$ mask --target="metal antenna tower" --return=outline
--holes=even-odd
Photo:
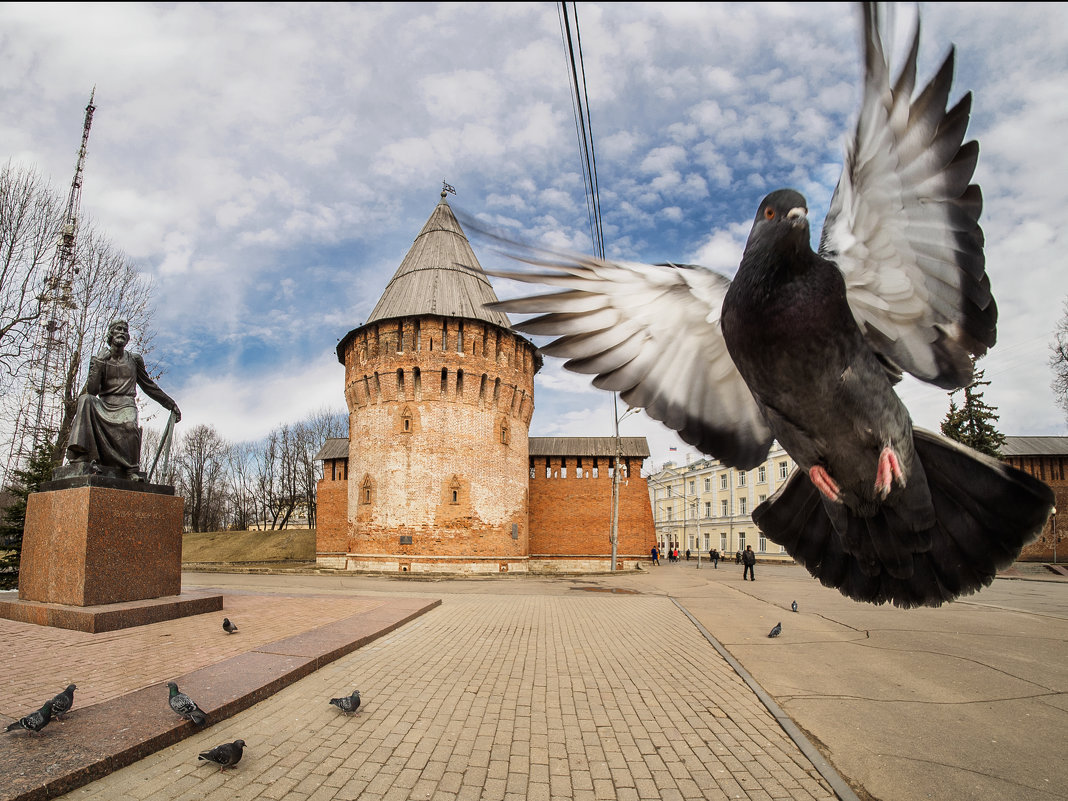
[[[80,148],[54,257],[47,273],[39,300],[40,314],[36,328],[32,353],[34,360],[15,430],[8,465],[9,471],[24,463],[35,449],[56,435],[61,421],[63,400],[61,394],[65,382],[67,337],[71,313],[75,306],[72,293],[73,279],[77,272],[75,251],[84,167],[90,130],[95,109],[95,86],[86,109]]]

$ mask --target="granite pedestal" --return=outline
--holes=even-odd
[[[28,498],[20,568],[18,601],[0,602],[0,617],[88,631],[109,630],[222,609],[222,596],[181,596],[181,567],[183,500],[174,496],[172,487],[100,476],[81,476],[50,482]]]

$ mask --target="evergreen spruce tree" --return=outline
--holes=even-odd
[[[24,468],[12,471],[13,482],[6,488],[15,501],[5,510],[0,528],[0,589],[11,589],[17,586],[17,581],[28,496],[37,491],[42,483],[51,480],[53,469],[51,444],[46,442],[36,447]]]
[[[1004,443],[1005,437],[995,428],[995,423],[999,418],[995,408],[985,402],[980,387],[987,386],[991,383],[983,380],[984,371],[975,369],[976,358],[972,357],[974,375],[972,382],[963,388],[950,392],[950,408],[941,424],[941,430],[944,435],[978,451],[996,458],[1001,458],[1000,448]],[[958,406],[954,397],[958,393],[963,393],[962,405]]]

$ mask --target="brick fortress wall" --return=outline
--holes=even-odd
[[[530,457],[530,553],[532,562],[537,560],[541,569],[609,569],[611,550],[610,538],[612,509],[611,459],[603,457],[539,457]],[[647,481],[640,477],[641,459],[625,459],[619,487],[617,569],[632,568],[637,561],[648,561],[651,548],[655,545],[655,532]]]
[[[345,395],[350,414],[346,545],[348,569],[432,571],[458,569],[496,572],[525,568],[529,534],[527,517],[528,427],[533,411],[533,380],[536,358],[532,344],[508,331],[477,320],[424,316],[376,322],[355,331],[344,354],[346,374]],[[325,551],[326,538],[317,550]]]
[[[1068,544],[1065,540],[1064,522],[1057,519],[1061,511],[1068,510],[1068,482],[1065,478],[1065,467],[1066,457],[1058,455],[1041,456],[1017,456],[1007,457],[1003,460],[1010,465],[1026,472],[1049,485],[1055,493],[1055,507],[1059,513],[1051,516],[1038,539],[1024,548],[1019,558],[1022,561],[1053,561],[1055,530],[1057,539],[1056,554],[1057,562],[1068,562]]]

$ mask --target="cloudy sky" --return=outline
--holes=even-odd
[[[81,208],[154,281],[160,384],[180,402],[185,424],[210,423],[231,440],[253,439],[322,407],[343,408],[343,370],[334,353],[338,340],[364,321],[438,200],[443,179],[456,188],[453,208],[505,223],[527,240],[593,252],[558,3],[243,4],[213,3],[0,3],[0,159],[35,167],[64,195],[69,188],[89,92],[97,89]],[[628,260],[697,262],[732,275],[758,201],[771,189],[790,185],[807,195],[816,237],[837,178],[860,92],[859,11],[847,4],[578,3],[578,9],[607,254]],[[929,77],[954,43],[959,57],[953,102],[969,89],[975,98],[969,133],[982,147],[976,179],[984,191],[988,270],[1000,311],[998,344],[980,364],[990,382],[984,398],[998,408],[1003,434],[1068,434],[1050,389],[1049,344],[1068,295],[1068,147],[1068,7],[1064,4],[922,3],[921,77]],[[612,434],[612,398],[550,360],[537,379],[532,435]],[[649,436],[653,468],[694,451],[639,413],[623,420],[622,434]],[[947,393],[907,380],[899,388],[919,425],[935,429],[948,408]],[[483,268],[508,266],[475,241]],[[898,12],[896,28],[909,29],[916,5]]]

